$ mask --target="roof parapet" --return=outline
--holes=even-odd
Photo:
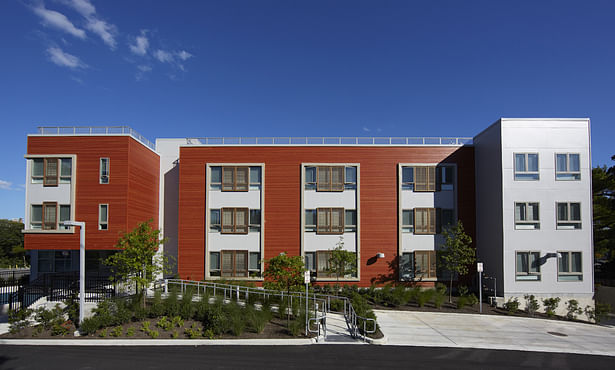
[[[37,130],[37,135],[46,136],[74,136],[89,135],[93,136],[102,135],[127,135],[132,137],[155,152],[155,144],[154,144],[142,135],[128,126],[39,126]]]

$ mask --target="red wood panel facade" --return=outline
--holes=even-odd
[[[458,167],[458,214],[469,235],[474,236],[475,225],[474,196],[474,153],[472,147],[393,147],[339,146],[315,147],[311,146],[245,147],[180,147],[179,217],[178,222],[178,272],[182,278],[202,279],[204,274],[205,200],[205,171],[207,163],[265,163],[264,178],[265,201],[263,222],[265,237],[263,259],[269,259],[284,251],[292,255],[300,255],[301,209],[301,163],[360,163],[360,186],[361,272],[359,285],[366,286],[376,282],[397,279],[396,267],[398,244],[398,190],[397,167],[399,163],[456,163]],[[386,258],[374,260],[374,256],[382,251]]]
[[[112,249],[122,232],[132,229],[139,222],[153,219],[155,228],[158,224],[158,196],[159,156],[129,136],[29,136],[27,152],[31,154],[49,155],[58,154],[73,154],[77,156],[74,184],[75,188],[75,220],[86,222],[86,248],[94,250]],[[26,249],[79,249],[79,232],[72,234],[44,233],[26,233],[24,243]],[[98,204],[109,204],[108,230],[98,230]],[[109,158],[109,184],[100,184],[100,160],[104,157]]]

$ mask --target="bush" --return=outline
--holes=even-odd
[[[111,336],[115,337],[119,337],[122,336],[123,332],[123,330],[121,326],[116,326],[118,327],[113,328],[111,332]]]
[[[166,331],[170,330],[171,329],[173,325],[168,319],[166,316],[162,316],[158,321],[156,324],[156,326],[161,328]]]
[[[425,289],[427,290],[422,290],[417,294],[416,299],[417,303],[419,307],[423,307],[426,303],[430,301],[435,291],[434,289]]]
[[[16,310],[10,310],[8,314],[8,321],[10,325],[9,328],[10,333],[16,333],[27,327],[31,325],[30,317],[33,312],[31,309],[21,309]]]
[[[280,302],[278,306],[278,317],[281,319],[287,318],[288,314],[288,298],[286,297],[284,297]]]
[[[164,303],[162,297],[162,293],[160,290],[156,290],[150,306],[149,315],[152,318],[156,318],[164,315],[165,313],[165,308]]]
[[[537,312],[539,308],[539,304],[534,295],[526,294],[524,297],[526,305],[526,312],[532,317],[534,316],[535,312]]]
[[[578,301],[574,299],[572,299],[567,302],[566,303],[566,308],[567,312],[566,317],[567,319],[572,320],[576,319],[577,315],[583,313],[583,309],[579,308]]]
[[[64,312],[66,312],[68,319],[74,323],[78,323],[79,321],[79,302],[78,298],[77,293],[75,293],[71,295],[71,296],[68,300],[64,302],[66,307],[65,306]]]
[[[135,332],[135,331],[134,327],[129,327],[131,328],[128,328],[126,332],[126,336],[130,337],[134,336]]]
[[[301,335],[302,330],[304,330],[305,324],[305,320],[304,316],[302,321],[301,316],[298,316],[298,317],[290,322],[288,328],[289,331],[292,336],[297,337]]]
[[[35,310],[34,313],[35,320],[45,329],[48,330],[52,328],[56,324],[60,324],[64,322],[64,313],[62,309],[59,304],[56,304],[54,308],[50,310],[47,310],[46,307],[42,306]]]
[[[164,314],[167,316],[173,317],[179,315],[180,308],[180,304],[178,300],[178,296],[177,291],[173,290],[172,290],[164,301],[163,305],[164,307]]]
[[[86,318],[84,319],[79,328],[79,329],[81,333],[86,335],[93,334],[99,329],[103,326],[101,322],[100,317],[96,316],[91,316],[93,317]]]
[[[72,323],[69,321],[65,322],[67,323],[63,323],[55,322],[53,325],[51,329],[51,335],[54,336],[63,336],[69,333],[69,327],[70,329]]]
[[[184,333],[189,339],[196,339],[202,337],[202,333],[201,329],[196,326],[196,324],[194,324],[189,328],[185,328]]]
[[[589,305],[585,307],[584,311],[589,320],[594,321],[598,323],[608,316],[606,315],[611,312],[611,306],[608,304],[595,302],[595,308],[593,308]]]
[[[343,312],[344,306],[344,302],[340,299],[332,299],[330,302],[330,308],[329,306],[330,311],[339,312]]]
[[[179,314],[183,319],[187,320],[192,318],[195,312],[195,307],[193,303],[193,291],[192,287],[188,287],[185,291],[179,304]]]
[[[554,298],[548,298],[542,299],[542,302],[545,309],[545,314],[546,312],[547,316],[552,317],[555,315],[555,311],[558,306],[560,300],[559,296]]]
[[[246,316],[249,324],[252,329],[257,333],[262,333],[266,325],[269,320],[269,318],[265,312],[256,310],[252,308],[246,310],[247,314]]]
[[[439,309],[440,309],[442,305],[446,299],[446,295],[447,289],[445,285],[441,283],[437,283],[436,288],[433,294],[433,302],[435,307]]]
[[[507,313],[512,314],[516,313],[519,307],[519,302],[517,297],[513,297],[515,298],[511,298],[505,303],[504,304],[504,308],[509,312]]]

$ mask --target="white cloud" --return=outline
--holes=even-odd
[[[38,15],[42,20],[43,25],[56,28],[72,35],[76,37],[81,39],[85,39],[86,35],[85,31],[74,26],[74,24],[63,14],[53,10],[46,9],[42,3],[38,6],[33,8],[34,13]]]
[[[147,79],[147,73],[152,71],[152,67],[147,65],[138,65],[137,68],[138,69],[135,75],[135,79],[138,81],[140,81],[146,79]]]
[[[147,30],[141,30],[141,35],[136,37],[134,45],[130,44],[129,45],[130,50],[135,54],[142,56],[146,54],[149,46],[149,41],[146,35]]]
[[[174,57],[172,53],[158,49],[154,53],[154,57],[159,61],[163,63],[173,63],[174,61]]]
[[[370,132],[371,131],[367,126],[366,128],[365,126],[361,129],[366,132]]]
[[[66,53],[61,49],[57,47],[51,47],[46,50],[51,61],[55,64],[59,66],[66,67],[73,69],[78,68],[87,68],[87,65],[84,63],[77,57],[73,55]]]
[[[88,0],[61,0],[62,3],[72,8],[84,17],[86,21],[85,28],[100,37],[106,45],[107,45],[113,50],[116,46],[115,36],[117,35],[117,28],[115,25],[102,20],[96,15],[96,10],[93,4]]]
[[[176,54],[180,59],[184,61],[192,57],[193,55],[184,50],[183,50],[179,52],[176,52]]]
[[[152,70],[152,67],[145,65],[140,65],[136,67],[142,72],[148,72]]]
[[[16,187],[14,187],[12,182],[1,180],[0,181],[0,190],[7,190],[22,191],[25,187],[25,185],[19,185]]]

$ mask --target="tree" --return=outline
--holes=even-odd
[[[299,256],[289,256],[285,253],[281,253],[281,254],[265,261],[266,265],[264,273],[264,287],[268,289],[285,290],[290,293],[291,290],[299,290],[304,282],[303,278],[304,266],[303,259]]]
[[[443,247],[439,254],[442,267],[449,272],[450,283],[449,286],[449,303],[452,303],[452,284],[454,274],[461,275],[468,273],[469,269],[469,265],[473,264],[476,260],[476,252],[472,245],[472,238],[465,233],[461,220],[455,226],[445,229],[442,233],[445,239]]]
[[[4,267],[8,267],[16,265],[28,266],[28,264],[26,252],[23,246],[24,243],[24,239],[22,231],[24,227],[24,223],[1,219],[0,222],[0,266]]]
[[[340,239],[333,250],[330,251],[330,256],[328,261],[329,267],[327,271],[336,275],[337,280],[339,281],[340,277],[344,277],[348,274],[355,274],[357,270],[357,261],[356,254],[350,251],[344,250],[344,244],[343,237],[340,237]]]
[[[610,261],[615,261],[615,165],[608,168],[605,166],[592,169],[593,197],[593,220],[594,242],[595,257],[598,259],[607,259]],[[615,155],[610,159],[615,160]]]
[[[136,294],[143,293],[143,306],[145,303],[145,296],[144,291],[156,278],[156,276],[167,271],[170,267],[168,258],[157,252],[160,244],[164,243],[164,240],[160,238],[160,230],[152,228],[150,224],[151,220],[139,224],[131,231],[123,234],[114,247],[120,249],[120,251],[108,257],[103,263],[111,268],[112,273],[111,280],[126,280],[135,284]]]

